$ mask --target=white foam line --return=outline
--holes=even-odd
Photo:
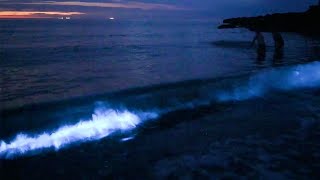
[[[87,141],[97,140],[108,136],[116,131],[125,131],[132,130],[145,120],[157,118],[161,114],[169,112],[176,109],[188,107],[193,108],[198,105],[205,104],[211,101],[205,101],[203,102],[191,102],[167,110],[148,112],[142,112],[134,113],[127,110],[121,111],[117,111],[113,109],[97,109],[93,114],[91,120],[82,121],[74,125],[68,126],[64,126],[51,133],[46,132],[42,134],[33,136],[24,134],[19,134],[11,142],[7,143],[3,141],[0,141],[0,158],[10,158],[16,155],[24,154],[29,152],[46,148],[53,148],[58,150],[62,147],[73,143]],[[273,90],[281,90],[285,91],[294,89],[316,87],[320,87],[320,62],[315,62],[304,65],[300,65],[288,68],[284,68],[268,70],[253,76],[245,83],[230,90],[222,90],[216,97],[218,101],[239,101],[265,95],[267,93]],[[122,139],[123,141],[130,140],[130,139]]]
[[[268,70],[253,76],[245,83],[230,90],[224,90],[217,94],[218,101],[239,101],[249,99],[256,97],[262,96],[268,93],[273,90],[289,91],[289,90],[305,88],[312,88],[320,86],[320,62],[316,62],[287,68],[283,68]]]
[[[130,136],[132,137],[123,138],[122,137],[121,142],[124,142],[129,141],[135,138],[133,137],[135,136]]]
[[[96,110],[91,119],[86,121],[82,121],[74,125],[68,126],[64,126],[51,133],[45,133],[38,135],[33,136],[29,135],[21,134],[17,135],[12,141],[8,143],[1,141],[0,148],[0,158],[10,158],[16,155],[24,154],[29,152],[46,148],[53,148],[58,150],[62,147],[73,143],[78,142],[97,140],[106,137],[112,133],[116,131],[126,131],[134,129],[139,124],[144,120],[149,118],[153,118],[157,117],[157,113],[140,113],[136,114],[128,111],[127,110],[119,112],[115,110],[111,109]]]

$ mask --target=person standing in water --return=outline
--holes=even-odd
[[[276,49],[280,49],[284,47],[284,41],[280,33],[278,32],[273,32],[272,35],[275,43],[275,47]]]
[[[284,41],[280,33],[278,32],[272,32],[272,34],[274,42],[275,47],[273,59],[273,64],[276,65],[281,65],[284,53],[283,51],[284,47]]]
[[[257,40],[258,49],[259,48],[264,48],[265,50],[266,46],[264,37],[261,32],[257,31],[255,36],[252,42],[252,46],[254,45]]]
[[[257,41],[257,55],[258,55],[257,57],[258,61],[263,61],[265,59],[266,53],[266,46],[264,37],[261,32],[257,31],[256,30],[256,34],[252,42],[252,47]]]

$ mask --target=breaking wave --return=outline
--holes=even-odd
[[[183,87],[167,87],[163,89],[149,92],[146,94],[141,93],[133,96],[131,100],[123,103],[125,107],[130,107],[135,106],[134,109],[140,109],[139,104],[143,110],[139,111],[123,110],[119,110],[102,105],[95,109],[90,118],[84,119],[79,122],[72,125],[63,126],[53,131],[35,135],[25,134],[18,134],[11,142],[0,141],[0,158],[11,158],[16,156],[43,149],[53,149],[57,150],[74,143],[98,140],[108,136],[116,132],[123,132],[133,130],[146,120],[155,119],[164,114],[181,109],[194,109],[200,106],[232,101],[241,101],[258,97],[262,97],[275,91],[288,91],[298,89],[320,87],[320,61],[308,64],[268,70],[264,71],[240,80],[236,80],[232,79],[231,83],[216,86],[215,82],[204,82],[204,84],[184,84]],[[122,138],[123,142],[130,140],[135,137]]]
[[[218,101],[237,101],[246,100],[251,98],[264,96],[272,91],[286,91],[303,88],[312,88],[320,86],[320,63],[318,62],[308,64],[295,66],[293,67],[268,70],[257,74],[250,77],[249,80],[244,83],[229,90],[225,90],[218,92],[217,97]]]
[[[146,119],[154,118],[158,117],[156,113],[143,112],[139,112],[135,113],[127,110],[119,111],[112,109],[106,109],[101,107],[96,109],[90,120],[81,121],[74,125],[64,126],[51,133],[45,133],[38,135],[32,136],[24,134],[20,134],[16,136],[16,138],[9,143],[1,142],[0,147],[0,157],[10,158],[16,155],[24,154],[29,152],[46,148],[53,148],[58,151],[62,147],[76,142],[80,142],[97,140],[108,136],[113,133],[119,131],[127,131],[131,130],[135,128]]]

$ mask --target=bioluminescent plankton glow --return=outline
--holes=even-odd
[[[9,158],[13,156],[47,148],[53,148],[57,150],[72,143],[98,140],[118,131],[128,131],[134,129],[140,124],[149,119],[154,119],[162,114],[179,109],[192,108],[205,104],[197,99],[194,99],[189,102],[185,102],[185,104],[178,104],[177,107],[172,107],[168,109],[162,109],[157,112],[153,111],[149,112],[135,112],[127,110],[119,111],[113,109],[101,108],[97,108],[93,114],[91,119],[87,120],[83,120],[73,125],[64,126],[54,131],[36,135],[29,135],[21,133],[16,136],[12,141],[8,142],[1,141],[0,150],[0,158]],[[263,96],[273,91],[287,91],[295,89],[319,87],[320,85],[320,63],[318,62],[286,68],[273,69],[265,71],[252,76],[246,82],[232,89],[225,89],[219,90],[214,99],[209,101],[216,101],[216,103],[230,101],[240,101]],[[130,137],[121,139],[121,141],[126,141],[131,140],[133,136]],[[191,103],[194,106],[187,106]],[[155,107],[150,107],[151,109]]]
[[[114,132],[119,131],[127,131],[131,130],[135,128],[147,118],[153,118],[158,115],[154,113],[134,113],[126,110],[119,112],[115,110],[111,109],[106,109],[100,110],[100,109],[95,111],[90,120],[81,121],[74,125],[64,126],[50,133],[46,132],[38,135],[34,135],[18,134],[15,139],[8,143],[2,141],[0,147],[0,158],[9,158],[16,155],[20,155],[28,152],[42,149],[47,148],[53,148],[57,150],[67,145],[77,142],[91,141],[100,139],[108,136]]]
[[[225,101],[244,100],[265,95],[271,91],[285,91],[302,88],[311,88],[320,86],[320,63],[318,62],[290,67],[275,69],[267,70],[258,74],[251,76],[247,82],[236,87],[230,90],[225,91],[221,91],[217,96],[219,101]]]

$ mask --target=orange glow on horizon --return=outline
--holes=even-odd
[[[37,19],[52,18],[50,17],[45,17],[31,16],[0,16],[0,19]]]
[[[49,11],[0,11],[0,18],[7,19],[13,19],[20,18],[24,19],[29,18],[49,18],[55,16],[69,16],[78,15],[82,15],[85,13],[77,12],[67,12]]]

